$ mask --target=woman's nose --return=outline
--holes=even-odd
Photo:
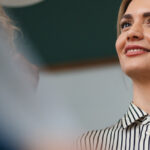
[[[135,25],[133,25],[129,30],[127,34],[127,40],[130,41],[137,41],[143,39],[144,35],[143,34],[143,29],[141,25],[137,24]]]

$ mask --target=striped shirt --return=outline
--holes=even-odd
[[[136,106],[132,103],[130,103],[127,113],[123,116],[123,118],[118,121],[114,126],[110,127],[100,130],[96,130],[90,131],[84,134],[83,135],[80,139],[80,148],[83,150],[150,150],[150,115],[149,115],[145,112]]]

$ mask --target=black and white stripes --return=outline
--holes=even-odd
[[[101,130],[91,131],[84,134],[80,139],[80,148],[83,150],[150,150],[150,116],[132,103],[131,103],[127,112],[122,119],[119,120],[114,126]]]

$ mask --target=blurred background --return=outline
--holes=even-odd
[[[4,7],[6,11],[20,29],[21,31],[17,37],[16,40],[17,49],[32,63],[36,65],[40,68],[40,78],[37,90],[37,94],[40,100],[37,102],[39,107],[42,111],[47,127],[52,121],[50,117],[51,111],[51,107],[56,108],[55,111],[59,110],[60,111],[55,118],[56,124],[62,123],[65,128],[71,121],[71,126],[77,126],[78,129],[84,132],[88,130],[104,128],[113,124],[124,115],[132,98],[132,88],[131,81],[122,73],[115,49],[116,33],[116,24],[118,11],[121,0],[107,0],[103,1],[97,0],[76,0],[72,1],[68,0],[6,0],[0,0],[1,3]]]

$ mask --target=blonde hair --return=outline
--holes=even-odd
[[[126,10],[128,6],[132,0],[123,0],[120,6],[120,8],[118,13],[117,26],[117,36],[119,36],[121,31],[120,26],[120,21]]]
[[[1,27],[3,31],[4,29],[4,33],[5,32],[7,37],[6,37],[8,41],[8,45],[9,43],[12,50],[10,51],[14,51],[15,49],[14,38],[14,34],[18,29],[14,24],[14,23],[6,13],[4,9],[0,6],[0,29]]]

